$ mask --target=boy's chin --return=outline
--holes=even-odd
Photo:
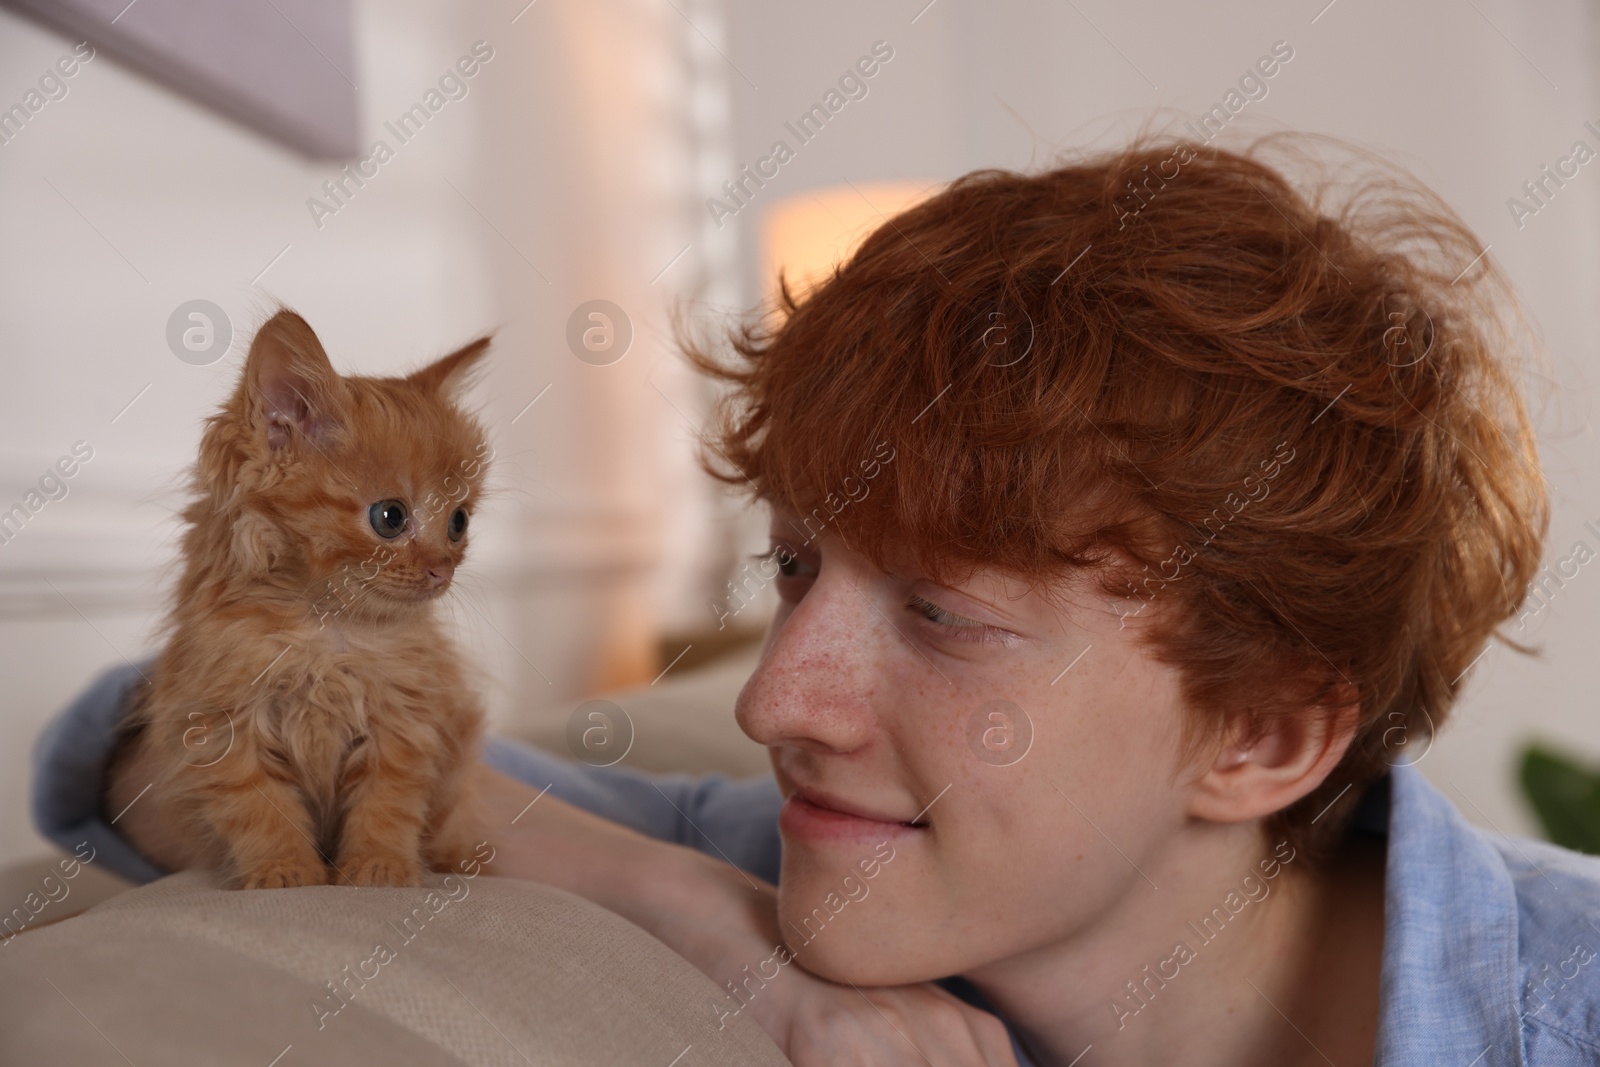
[[[946,976],[945,972],[919,966],[903,952],[893,948],[870,949],[845,943],[826,945],[815,941],[799,951],[796,960],[812,975],[840,984],[860,987],[904,985],[933,980]]]
[[[796,952],[796,959],[810,974],[841,984],[853,984],[861,987],[899,985],[936,979],[952,972],[938,970],[934,961],[921,959],[926,939],[901,939],[883,925],[881,916],[874,916],[868,912],[874,902],[870,898],[862,902],[863,910],[856,923],[850,923],[845,913],[836,917],[818,934],[803,924],[808,912],[791,916],[780,908],[780,925],[787,942]]]

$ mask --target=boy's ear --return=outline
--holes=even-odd
[[[279,311],[257,331],[245,363],[245,383],[265,428],[268,447],[274,451],[287,447],[299,436],[321,448],[340,425],[341,382],[316,335],[302,317],[287,309]]]
[[[1248,731],[1234,730],[1211,756],[1192,788],[1188,814],[1211,821],[1228,824],[1264,817],[1288,807],[1316,789],[1339,764],[1354,739],[1361,716],[1356,686],[1347,683],[1337,686],[1329,702],[1270,715]]]
[[[427,390],[451,397],[458,395],[470,384],[474,373],[479,367],[481,358],[485,355],[492,341],[492,335],[486,335],[471,342],[457,351],[440,358],[409,375],[406,379]]]

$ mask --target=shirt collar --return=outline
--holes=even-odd
[[[1384,938],[1376,1062],[1394,1066],[1456,1063],[1478,1067],[1524,1067],[1518,993],[1518,908],[1514,884],[1498,852],[1414,766],[1401,765],[1390,772]]]

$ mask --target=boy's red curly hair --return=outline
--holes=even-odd
[[[1313,854],[1326,854],[1366,783],[1425,747],[1486,641],[1519,604],[1538,564],[1548,514],[1531,429],[1514,381],[1524,337],[1511,293],[1476,237],[1440,199],[1392,167],[1350,189],[1336,182],[1307,138],[1276,135],[1240,153],[1149,138],[1039,174],[976,171],[882,225],[831,278],[798,300],[785,286],[776,314],[735,331],[730,360],[689,343],[689,358],[732,386],[709,444],[712,472],[831,529],[875,562],[906,546],[935,577],[995,565],[1048,588],[1073,569],[1091,568],[1121,614],[1141,616],[1156,655],[1181,669],[1196,738],[1359,697],[1360,728],[1342,764],[1315,792],[1273,817],[1274,830]],[[863,498],[840,507],[881,440],[895,448]],[[1284,171],[1320,173],[1315,189],[1299,190]],[[1280,149],[1290,168],[1267,162]]]

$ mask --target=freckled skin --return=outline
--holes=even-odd
[[[791,791],[790,777],[880,811],[910,818],[948,787],[928,815],[930,826],[898,850],[873,887],[894,906],[846,908],[801,953],[807,968],[831,978],[886,985],[955,973],[1074,933],[1147,884],[1094,827],[1142,859],[1140,840],[1152,827],[1172,831],[1184,816],[1164,782],[1175,776],[1176,676],[1146,657],[1130,627],[1090,595],[1063,611],[993,575],[978,577],[955,595],[880,572],[825,535],[822,549],[789,570],[817,570],[815,577],[781,577],[781,604],[760,666],[739,697],[738,718],[746,733],[769,746],[781,788]],[[785,924],[809,913],[860,857],[840,848],[787,840],[779,905]],[[1032,749],[1015,764],[995,767],[972,754],[968,736],[973,710],[1000,698],[1022,707],[1035,728]],[[961,641],[904,605],[913,592],[946,610],[1009,630],[1006,638]],[[1093,650],[1052,686],[1062,669],[1090,643]],[[1152,788],[1128,788],[1144,777]]]
[[[1145,636],[1160,607],[1125,620],[1088,576],[1070,576],[1048,597],[984,567],[959,587],[940,586],[893,557],[881,571],[826,532],[794,557],[777,581],[780,601],[760,663],[739,696],[735,713],[746,734],[767,746],[784,796],[780,926],[804,969],[841,983],[895,986],[963,974],[1034,1041],[1042,1062],[1068,1061],[1092,1041],[1103,1064],[1172,1062],[1175,1048],[1208,1049],[1196,1063],[1302,1063],[1306,1042],[1244,978],[1294,1010],[1300,1027],[1324,1048],[1371,1060],[1382,927],[1382,857],[1334,891],[1303,862],[1282,864],[1268,903],[1253,904],[1159,991],[1162,1007],[1131,1024],[1112,1005],[1133,1000],[1129,985],[1171,957],[1191,922],[1223,902],[1272,850],[1260,820],[1313,790],[1336,765],[1351,737],[1353,715],[1332,732],[1281,727],[1272,739],[1242,746],[1220,735],[1187,749],[1179,673],[1153,656]],[[1007,700],[1032,724],[1032,744],[1014,758],[986,758],[983,707]],[[835,894],[880,839],[894,852],[871,879],[869,896],[841,906]],[[1326,1012],[1359,999],[1359,1025]],[[774,545],[785,542],[781,520],[773,525]],[[1307,971],[1310,958],[1341,960]]]

